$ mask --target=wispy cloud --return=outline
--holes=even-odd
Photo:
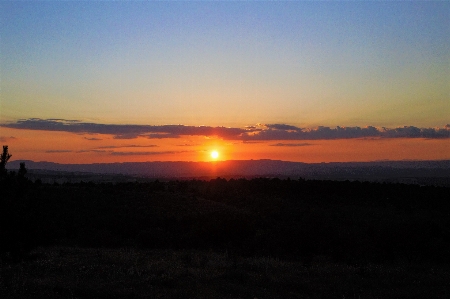
[[[85,150],[79,150],[75,152],[78,153],[92,153],[90,152],[97,153],[109,153],[113,152],[112,150],[108,150],[92,149],[89,149]]]
[[[198,146],[201,144],[196,144],[192,143],[194,144],[184,143],[186,144],[179,144],[176,146],[184,146],[189,147],[194,146]]]
[[[178,151],[115,151],[114,149],[122,148],[126,148],[130,146],[105,146],[100,148],[83,150],[76,151],[76,153],[94,153],[112,156],[153,156],[158,155],[175,154],[179,154],[189,152],[194,152],[190,150]],[[142,146],[133,146],[140,149]],[[58,152],[66,152],[66,151],[55,151]],[[68,152],[72,151],[67,151]]]
[[[166,151],[138,152],[133,152],[127,151],[129,152],[121,151],[118,152],[116,151],[112,152],[111,151],[110,155],[117,156],[142,156],[140,155],[149,156],[154,155],[173,154],[179,154],[187,152],[192,152],[190,151]]]
[[[272,144],[269,146],[282,146],[291,147],[295,147],[310,146],[314,144],[306,143],[275,143],[277,144]]]
[[[214,136],[227,140],[240,140],[244,142],[279,140],[316,140],[362,138],[450,138],[450,124],[446,125],[442,128],[421,128],[413,126],[407,126],[392,128],[368,126],[364,127],[331,127],[321,126],[314,128],[302,128],[287,124],[259,124],[242,128],[175,125],[162,125],[158,126],[148,125],[123,125],[88,123],[75,120],[53,119],[44,119],[32,118],[1,124],[1,126],[18,129],[54,131],[61,131],[82,134],[110,134],[116,139],[131,139],[142,137],[151,139],[176,138],[183,136],[205,136],[210,137]]]
[[[141,136],[150,139],[157,139],[174,138],[178,138],[182,137],[178,134],[170,133],[148,133]]]
[[[243,140],[242,143],[247,144],[255,144],[264,143],[264,141],[257,141],[247,140]]]
[[[71,150],[49,150],[45,151],[45,153],[69,153],[74,151]]]
[[[93,137],[89,138],[90,137],[84,137],[84,139],[92,141],[98,141],[103,140],[101,138],[97,138]]]
[[[128,148],[149,148],[158,147],[158,145],[153,145],[154,144],[150,145],[130,145],[108,146],[102,146],[95,148],[98,149],[111,149]]]
[[[8,137],[4,136],[0,136],[0,142],[5,142],[16,139],[16,138],[12,136]]]

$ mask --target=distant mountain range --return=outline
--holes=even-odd
[[[37,162],[26,160],[15,160],[7,164],[8,170],[19,170],[19,162],[25,162],[27,168],[34,173],[38,170],[42,171],[80,173],[103,174],[116,174],[154,178],[208,178],[223,177],[227,178],[236,177],[255,177],[260,176],[264,177],[297,178],[301,177],[309,179],[346,179],[375,180],[423,178],[440,178],[448,182],[450,178],[450,160],[428,161],[385,161],[363,162],[304,163],[275,160],[235,160],[211,162],[183,162],[179,161],[169,162],[134,162],[112,163],[76,164],[61,164],[50,162]]]

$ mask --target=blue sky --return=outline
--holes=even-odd
[[[276,159],[310,162],[339,161],[365,161],[389,159],[449,159],[450,125],[450,1],[352,1],[346,2],[330,1],[157,1],[2,1],[0,8],[0,141],[10,146],[15,158],[70,163],[166,160],[209,161],[211,151],[218,151],[221,159]]]
[[[449,2],[180,2],[1,2],[1,33],[2,118],[7,120],[33,117],[78,119],[109,123],[165,124],[170,123],[193,125],[251,125],[257,123],[286,123],[294,125],[410,125],[441,126],[447,123],[449,110],[450,48]]]

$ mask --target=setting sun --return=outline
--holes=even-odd
[[[219,157],[219,153],[218,152],[214,150],[214,151],[211,152],[211,156],[213,159],[217,159]]]

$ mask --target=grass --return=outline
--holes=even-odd
[[[380,265],[376,264],[352,265],[331,262],[328,258],[319,256],[306,264],[300,261],[291,261],[265,257],[244,257],[226,252],[195,250],[141,250],[128,248],[112,249],[102,249],[67,247],[36,248],[31,254],[29,260],[14,264],[2,262],[0,266],[0,297],[5,298],[447,298],[450,294],[450,273],[448,269],[434,266],[402,263]]]

